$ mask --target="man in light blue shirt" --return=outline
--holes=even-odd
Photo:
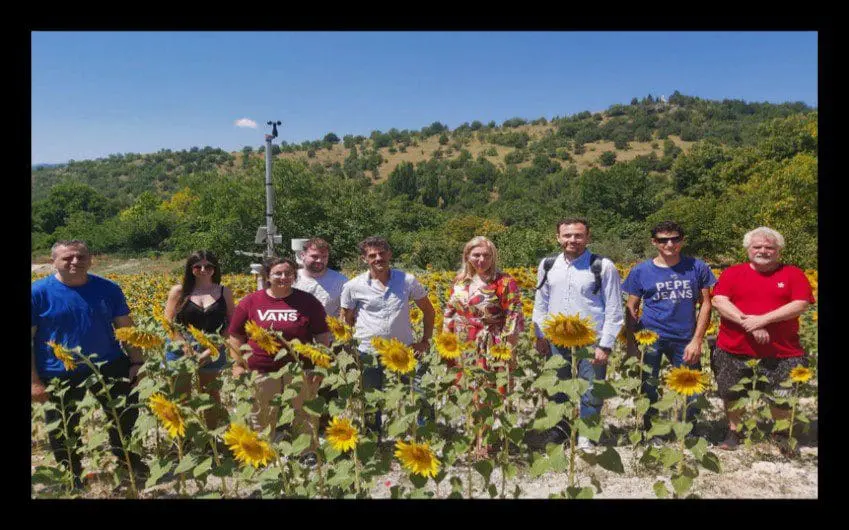
[[[624,321],[624,315],[619,274],[611,260],[601,257],[599,276],[601,285],[596,288],[596,276],[591,267],[591,254],[586,248],[591,239],[587,221],[582,218],[567,218],[557,222],[557,240],[563,252],[557,256],[547,275],[544,269],[545,259],[539,264],[538,283],[542,283],[536,293],[533,314],[537,350],[544,355],[554,354],[563,356],[567,361],[572,361],[569,348],[559,348],[545,339],[542,330],[544,323],[548,317],[559,313],[589,318],[595,325],[595,330],[599,340],[594,349],[594,358],[579,360],[577,376],[590,382],[590,387],[581,398],[580,411],[581,419],[596,416],[601,412],[602,400],[592,395],[592,383],[595,379],[604,380],[609,355]],[[563,443],[568,435],[568,424],[563,420],[549,432],[546,441],[556,443]],[[567,365],[559,370],[557,375],[561,379],[571,379],[571,368]],[[578,439],[578,447],[588,449],[593,444],[581,435]],[[568,399],[564,393],[558,393],[553,398],[556,403],[563,403]]]

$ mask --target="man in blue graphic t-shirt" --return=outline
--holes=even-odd
[[[644,362],[651,367],[651,380],[647,379],[644,372],[642,389],[652,403],[658,401],[657,384],[662,355],[666,356],[675,368],[683,364],[701,370],[700,359],[703,339],[710,320],[711,306],[710,289],[717,281],[708,265],[698,259],[681,255],[684,239],[684,231],[680,225],[671,221],[663,221],[651,229],[652,243],[659,253],[655,257],[640,263],[632,268],[622,286],[622,290],[628,294],[626,305],[626,333],[629,355],[639,355],[633,332],[642,329],[647,329],[658,334],[658,341],[648,348],[644,355]],[[650,407],[644,416],[644,426],[649,430],[655,410]],[[695,409],[688,407],[688,420],[694,417]],[[642,315],[638,318],[638,309],[642,301]],[[697,316],[696,304],[700,304]]]
[[[105,362],[99,369],[104,380],[111,385],[111,399],[124,398],[123,404],[114,405],[120,421],[121,432],[128,438],[138,415],[137,394],[130,392],[143,361],[142,352],[128,346],[129,358],[115,338],[114,327],[132,326],[133,322],[123,292],[117,284],[99,276],[88,274],[91,258],[87,245],[81,240],[56,241],[51,251],[55,273],[31,284],[31,327],[32,335],[31,400],[40,404],[50,400],[56,406],[45,411],[47,425],[61,421],[61,407],[65,407],[67,431],[73,434],[81,418],[75,404],[84,398],[87,388],[83,383],[92,371],[78,358],[75,367],[66,366],[55,354],[49,343],[71,350],[80,347],[80,354],[90,357],[94,363]],[[82,441],[77,437],[72,440],[63,440],[58,429],[49,430],[48,437],[56,462],[70,466],[75,488],[82,488],[82,465],[77,451]],[[125,461],[118,426],[110,424],[109,431],[111,449],[121,463]],[[135,476],[145,478],[150,472],[137,453],[128,454]],[[61,397],[49,393],[46,388],[54,378],[68,383],[68,388]],[[90,388],[107,412],[110,404],[97,383]],[[71,446],[70,455],[66,443]]]

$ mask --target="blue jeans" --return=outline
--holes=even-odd
[[[660,338],[645,351],[643,358],[644,363],[651,367],[651,378],[657,380],[660,370],[662,356],[666,356],[673,367],[680,367],[683,363],[684,350],[689,341],[685,339],[668,339]],[[659,399],[657,385],[648,380],[646,374],[642,371],[642,392],[649,398],[651,403],[655,403]],[[651,425],[651,418],[657,415],[658,411],[650,407],[643,419],[645,428],[649,429]],[[696,409],[688,406],[686,420],[691,421],[695,420]],[[701,370],[701,363],[699,362],[694,365],[686,365],[691,368]],[[688,404],[694,401],[699,395],[694,395],[687,398]]]
[[[580,417],[583,419],[599,415],[604,401],[592,394],[592,382],[597,379],[604,380],[606,376],[607,363],[595,365],[591,363],[592,359],[580,359],[578,366],[578,378],[590,381],[590,386],[586,392],[581,396],[580,411]],[[568,348],[559,348],[553,344],[549,343],[552,355],[562,355],[567,362],[567,365],[557,370],[557,375],[559,379],[564,380],[572,379],[571,364],[571,350]],[[564,393],[558,393],[553,396],[553,401],[557,403],[564,403],[568,400],[568,396]]]
[[[228,360],[228,351],[226,345],[219,345],[219,359],[213,362],[209,362],[198,369],[199,372],[212,373],[218,373],[227,366]],[[180,348],[176,347],[170,339],[167,339],[165,344],[166,352],[166,361],[171,362],[175,361],[183,357],[183,352]],[[197,343],[192,342],[193,349],[197,355],[202,352]]]

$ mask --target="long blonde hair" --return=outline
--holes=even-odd
[[[489,270],[485,272],[491,281],[500,271],[497,264],[497,250],[493,242],[484,236],[475,236],[465,244],[463,251],[461,268],[460,268],[454,282],[461,282],[473,278],[476,273],[475,269],[469,261],[469,255],[474,248],[481,246],[487,247],[491,254],[492,260]]]

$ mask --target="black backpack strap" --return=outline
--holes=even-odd
[[[546,282],[548,273],[553,266],[556,259],[559,254],[554,254],[546,257],[543,261],[543,267],[544,273],[539,285],[536,286],[535,291],[539,290],[543,285]]]
[[[602,281],[601,276],[603,256],[591,253],[590,258],[591,263],[590,268],[595,278],[595,283],[593,291],[593,295],[597,295],[602,285]]]

